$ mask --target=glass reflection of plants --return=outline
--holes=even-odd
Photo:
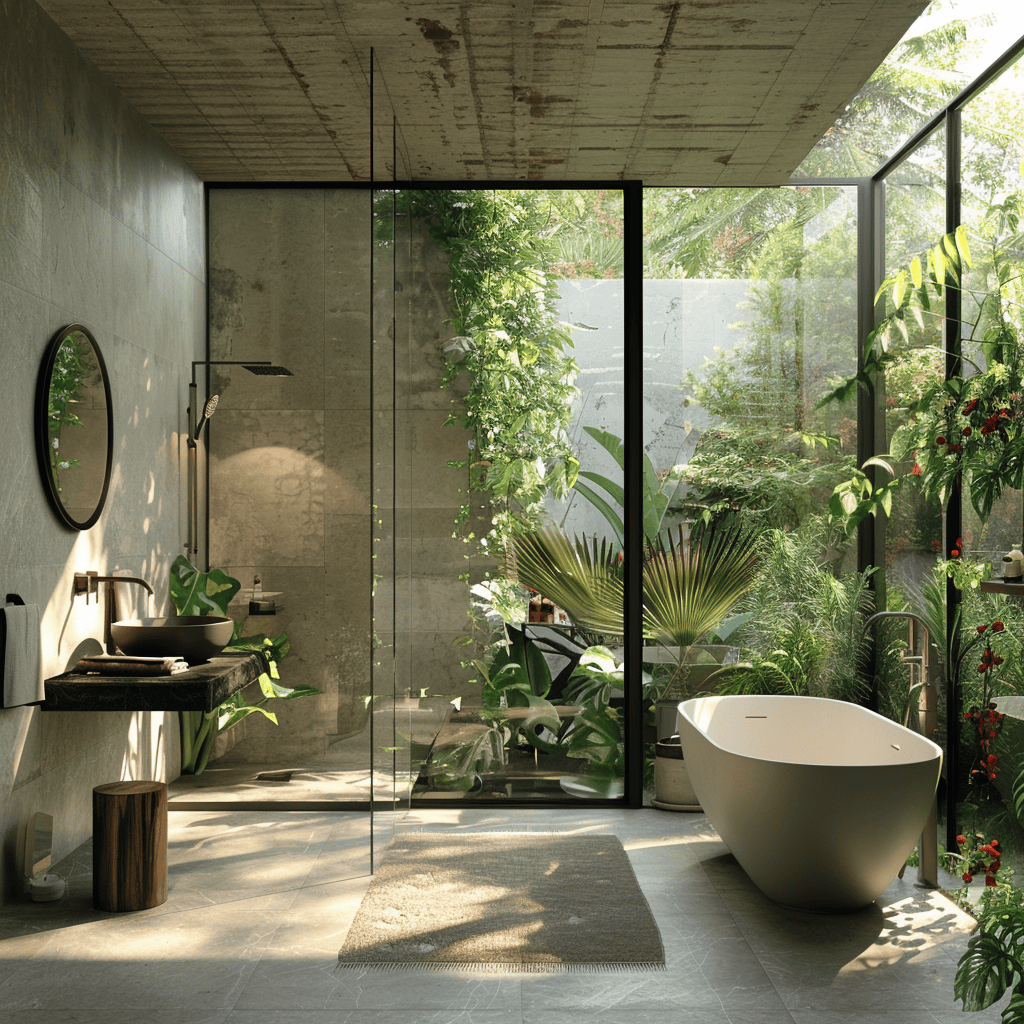
[[[81,392],[97,369],[89,339],[79,332],[75,331],[65,336],[57,351],[50,379],[47,416],[49,443],[50,465],[56,491],[61,494],[60,474],[80,465],[80,459],[66,458],[61,452],[61,439],[65,428],[84,426],[73,407],[81,402]]]

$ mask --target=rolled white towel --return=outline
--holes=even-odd
[[[84,658],[77,663],[72,671],[78,674],[86,674],[128,676],[158,676],[179,674],[188,671],[189,665],[182,659],[174,657],[155,657],[101,654]]]
[[[40,627],[40,614],[38,606],[9,604],[0,609],[0,640],[2,644],[3,688],[3,706],[7,708],[42,703],[45,699],[45,687],[42,671]]]

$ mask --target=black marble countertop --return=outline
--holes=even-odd
[[[254,653],[227,653],[190,668],[187,672],[171,676],[105,676],[64,673],[45,681],[45,701],[40,707],[45,711],[211,711],[248,684],[258,679],[262,669],[262,660]]]

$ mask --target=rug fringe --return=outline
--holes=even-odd
[[[620,973],[636,971],[663,971],[667,969],[665,962],[568,963],[517,963],[435,962],[338,962],[337,969],[356,969],[374,971],[411,971],[485,973]]]

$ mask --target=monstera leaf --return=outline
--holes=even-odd
[[[200,616],[215,614],[228,617],[227,606],[241,587],[240,582],[220,569],[213,569],[208,574],[200,571],[182,555],[173,560],[170,571],[169,588],[171,601],[179,615]]]

